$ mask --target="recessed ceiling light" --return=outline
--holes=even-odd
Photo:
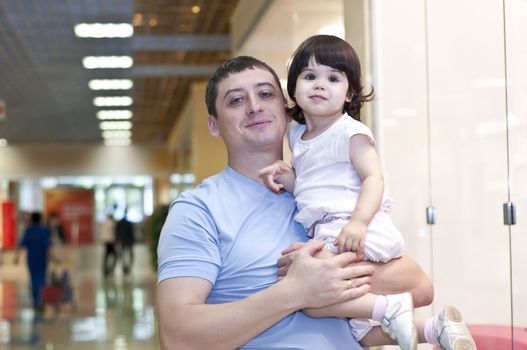
[[[108,38],[117,37],[124,38],[133,36],[133,26],[128,23],[81,23],[74,26],[74,31],[77,37],[86,38]]]
[[[200,12],[200,7],[196,5],[194,6],[193,6],[191,10],[193,14],[196,14]]]
[[[84,68],[88,69],[121,68],[129,68],[133,66],[133,61],[132,57],[128,56],[88,56],[83,58],[83,64]]]
[[[98,107],[120,106],[128,106],[132,105],[133,101],[132,97],[126,96],[113,96],[111,97],[95,97],[93,101],[94,105]]]
[[[140,13],[135,13],[133,17],[133,25],[136,26],[141,26],[143,23],[143,15]]]
[[[129,110],[101,110],[97,112],[97,118],[100,120],[122,120],[131,119],[132,117],[132,112]]]
[[[132,123],[129,121],[101,121],[99,125],[100,129],[105,130],[130,130],[132,127]]]
[[[149,19],[148,23],[150,27],[155,27],[157,24],[157,20],[156,18],[153,18]]]
[[[89,85],[90,89],[95,90],[125,90],[133,88],[133,81],[129,79],[94,79],[89,81]]]
[[[102,137],[105,139],[123,139],[130,138],[131,136],[131,131],[127,130],[107,130],[102,132]]]
[[[131,144],[131,140],[129,139],[105,139],[104,141],[104,145],[109,146],[127,146]]]

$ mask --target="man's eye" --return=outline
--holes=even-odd
[[[272,92],[267,91],[263,91],[259,93],[260,97],[264,98],[268,98],[274,96]]]
[[[236,98],[232,98],[229,102],[229,105],[235,105],[240,103],[243,102],[243,98],[241,97],[234,97]]]

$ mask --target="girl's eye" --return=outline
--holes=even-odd
[[[304,79],[309,80],[313,80],[315,79],[315,75],[311,73],[307,73],[306,75],[305,73]]]
[[[332,82],[339,82],[340,80],[338,76],[333,75],[329,77],[329,81]]]

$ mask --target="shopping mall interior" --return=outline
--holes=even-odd
[[[459,307],[480,349],[527,349],[527,280],[527,209],[527,40],[527,0],[405,0],[399,1],[349,0],[0,0],[0,245],[0,349],[120,349],[159,349],[156,315],[156,282],[155,245],[167,206],[181,194],[225,167],[227,159],[223,143],[209,134],[204,96],[207,80],[219,64],[236,55],[252,55],[273,66],[285,88],[288,62],[297,45],[313,34],[332,34],[345,39],[354,46],[361,60],[364,84],[374,87],[375,99],[364,107],[362,121],[372,129],[382,164],[386,193],[396,201],[391,216],[405,238],[405,253],[415,259],[434,283],[434,304],[417,310],[418,315],[432,315],[449,303]],[[23,255],[16,264],[17,247],[31,212],[42,212],[46,218],[56,211],[65,232],[65,243],[53,248],[60,257],[56,271],[68,271],[73,293],[69,300],[46,304],[42,313],[32,308],[29,278]],[[101,227],[108,213],[118,220],[125,216],[133,223],[136,240],[132,272],[126,275],[119,260],[112,276],[103,276]],[[284,142],[285,159],[290,160],[288,145]],[[424,344],[418,349],[433,349]]]

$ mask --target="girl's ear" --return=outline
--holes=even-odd
[[[354,94],[353,90],[352,92],[351,90],[347,95],[346,99],[344,100],[347,102],[351,102],[352,98]]]
[[[214,116],[210,115],[208,117],[208,127],[209,131],[213,137],[219,137],[220,135],[220,133],[217,124],[217,120]]]

